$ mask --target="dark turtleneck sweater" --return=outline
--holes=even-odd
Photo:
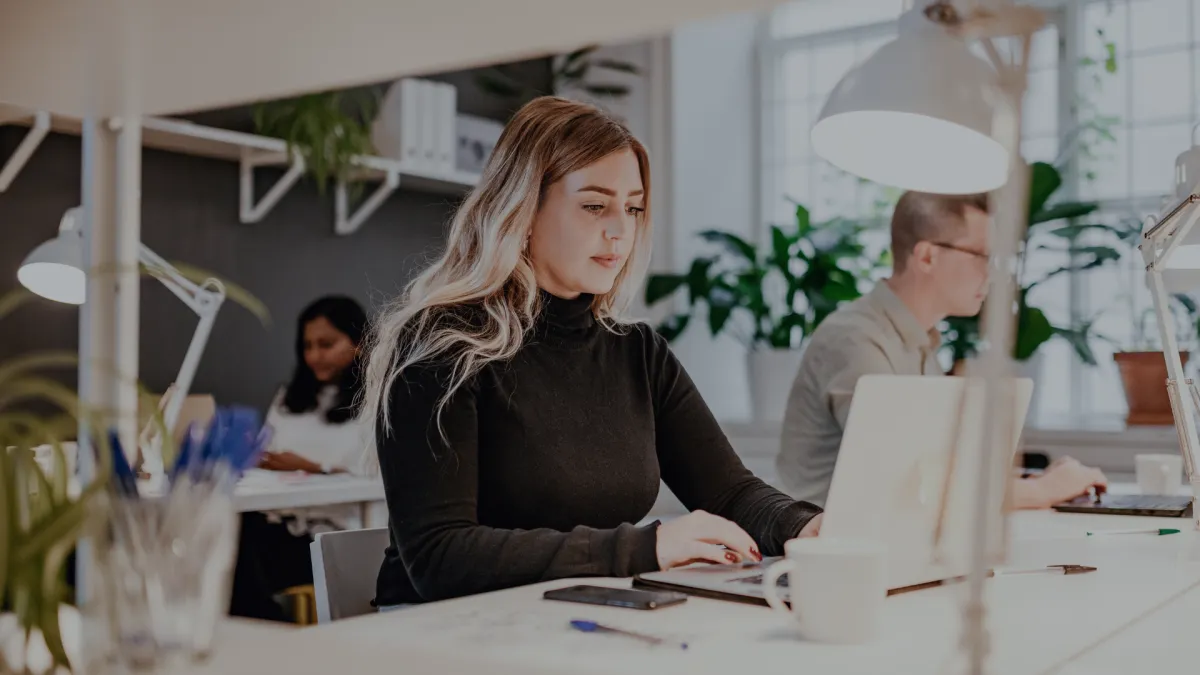
[[[689,510],[705,510],[734,521],[753,537],[764,555],[782,555],[782,546],[821,510],[812,504],[792,500],[752,475],[742,464],[696,388],[661,336],[642,323],[611,333],[594,320],[589,294],[568,301],[542,292],[542,311],[521,350],[509,361],[491,363],[457,390],[442,411],[441,422],[450,443],[445,446],[437,430],[434,407],[446,388],[450,370],[446,363],[419,364],[403,371],[388,395],[393,432],[385,434],[377,424],[376,440],[390,518],[391,542],[378,578],[376,604],[385,605],[431,601],[568,577],[627,576],[657,570],[656,525],[635,527],[656,502],[661,478]]]

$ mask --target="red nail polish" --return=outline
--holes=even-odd
[[[764,558],[757,549],[752,547],[749,552],[759,561],[760,561]]]
[[[730,563],[734,563],[738,562],[738,558],[736,554],[732,552],[726,552],[725,557]]]

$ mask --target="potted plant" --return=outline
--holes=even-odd
[[[762,251],[733,233],[711,230],[699,233],[700,238],[723,248],[718,255],[695,258],[686,274],[660,274],[649,277],[644,299],[648,307],[670,298],[680,289],[686,289],[688,308],[664,321],[657,330],[670,341],[680,337],[703,305],[710,335],[730,334],[747,347],[752,408],[759,421],[781,421],[791,385],[799,368],[802,340],[842,303],[860,296],[860,283],[887,261],[884,257],[870,257],[858,236],[868,228],[860,223],[842,218],[812,225],[806,207],[797,204],[795,228],[770,227],[771,241]]]
[[[356,192],[362,187],[351,179],[355,156],[374,154],[370,126],[378,107],[378,98],[366,90],[333,90],[303,95],[293,98],[258,103],[253,109],[253,120],[257,133],[286,140],[290,154],[299,154],[304,160],[307,173],[315,180],[319,193],[323,195],[330,180],[348,183]]]
[[[1089,365],[1097,365],[1091,342],[1096,336],[1092,329],[1094,318],[1065,326],[1052,323],[1043,310],[1029,303],[1031,292],[1039,286],[1062,274],[1072,274],[1112,264],[1121,258],[1121,248],[1136,232],[1129,227],[1090,223],[1066,222],[1092,214],[1099,207],[1095,203],[1066,201],[1050,203],[1062,184],[1061,172],[1050,164],[1039,162],[1031,166],[1028,225],[1018,249],[1019,263],[1017,278],[1017,328],[1013,348],[1013,358],[1019,365],[1022,375],[1037,380],[1040,375],[1044,344],[1057,337],[1070,343],[1079,359]],[[979,321],[979,316],[950,318],[942,325],[943,342],[955,363],[955,372],[961,372],[961,362],[975,355],[980,341]],[[1070,262],[1041,274],[1032,274],[1027,263],[1030,252],[1035,250],[1070,253]],[[1036,401],[1031,403],[1031,409],[1036,410]]]
[[[600,45],[587,45],[564,55],[554,57],[551,62],[549,91],[544,90],[543,86],[530,83],[511,68],[503,64],[487,68],[477,74],[476,83],[482,91],[518,106],[541,95],[581,95],[585,98],[599,100],[625,98],[630,92],[630,87],[622,82],[609,79],[605,81],[594,81],[588,76],[597,72],[637,75],[641,73],[636,65],[620,60],[596,57],[595,53]]]
[[[1126,424],[1131,426],[1146,425],[1172,425],[1173,419],[1169,397],[1165,384],[1168,376],[1161,340],[1157,327],[1147,328],[1156,321],[1154,308],[1146,308],[1135,326],[1135,334],[1130,350],[1118,351],[1113,356],[1119,371],[1128,407]],[[1200,335],[1200,309],[1191,297],[1183,294],[1171,294],[1169,307],[1176,329],[1175,337],[1182,362],[1186,368],[1191,351]]]
[[[91,429],[101,430],[113,427],[112,415],[85,408],[73,390],[51,377],[52,371],[79,368],[77,355],[65,352],[38,352],[17,357],[0,364],[0,672],[29,674],[68,671],[81,665],[80,641],[65,639],[64,633],[79,637],[80,615],[67,584],[65,565],[81,535],[99,535],[110,518],[109,488],[114,458],[107,433],[95,433],[95,471],[91,480],[75,489],[68,487],[75,463],[71,448],[83,419]],[[270,319],[264,305],[241,287],[225,281],[227,296],[266,322]],[[0,322],[35,296],[22,288],[0,295]],[[202,269],[177,264],[182,275],[199,281],[213,276]],[[142,404],[153,410],[158,397],[141,391]],[[150,416],[160,433],[166,429],[160,411]],[[167,453],[171,455],[170,434],[163,433]]]

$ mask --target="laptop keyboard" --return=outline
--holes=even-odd
[[[761,574],[730,580],[737,583],[745,583],[759,585],[763,585],[763,576]],[[789,586],[787,576],[783,576],[778,581],[777,586],[785,588]]]
[[[1184,497],[1163,496],[1155,495],[1104,495],[1099,503],[1100,506],[1116,508],[1159,509],[1179,509],[1187,506],[1190,498]]]

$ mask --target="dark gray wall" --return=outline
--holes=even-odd
[[[355,234],[343,238],[333,234],[332,195],[320,198],[311,184],[299,183],[259,224],[245,225],[238,221],[238,169],[235,163],[148,150],[143,153],[142,241],[162,256],[203,268],[246,288],[268,306],[273,319],[266,327],[241,307],[228,301],[219,314],[192,390],[214,394],[220,403],[242,403],[265,408],[278,385],[287,379],[294,364],[295,317],[308,302],[326,293],[350,294],[370,310],[393,295],[443,247],[444,229],[458,197],[398,190]],[[35,245],[54,236],[63,212],[80,201],[80,139],[51,134],[5,194],[0,192],[0,295],[18,287],[15,274],[22,259]],[[162,391],[176,375],[195,326],[195,316],[160,284],[145,277],[142,282],[140,377],[154,391]],[[0,360],[40,349],[77,349],[78,309],[36,298],[0,322]],[[502,118],[509,107],[472,90],[469,74],[439,75],[460,85],[460,111]],[[192,116],[210,123],[219,119],[232,127],[245,127],[247,111],[234,109]],[[0,162],[7,158],[25,133],[21,128],[0,127]],[[549,71],[544,61],[527,65],[533,75]],[[260,185],[267,185],[274,176],[263,171]],[[65,373],[62,379],[73,384],[74,373]]]

